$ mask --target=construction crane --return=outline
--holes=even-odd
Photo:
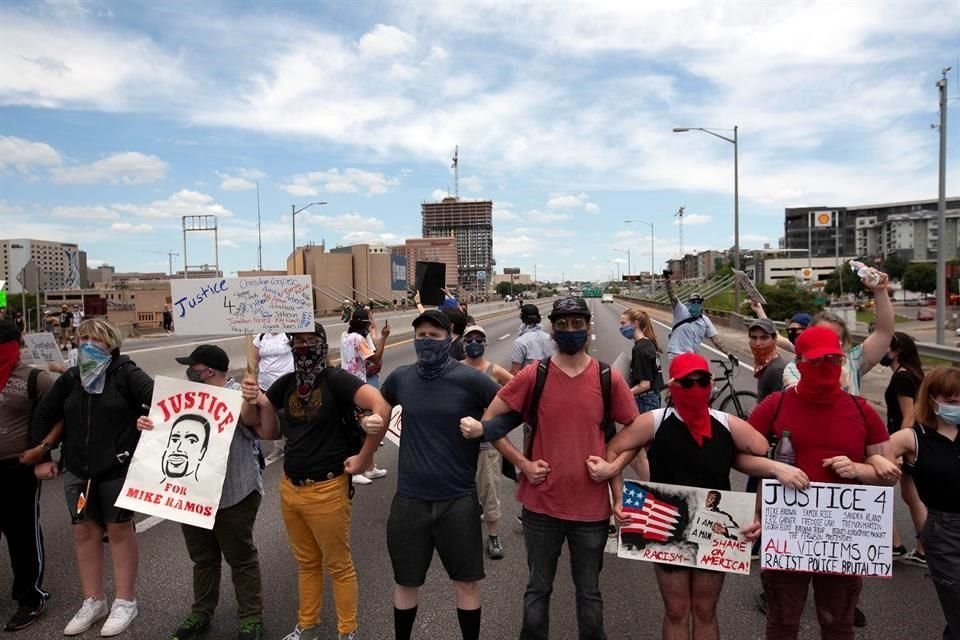
[[[169,259],[169,268],[168,275],[172,276],[173,266],[173,257],[179,257],[180,254],[171,250],[167,251],[147,250],[147,252],[156,254],[167,255]]]
[[[451,168],[454,169],[454,194],[456,199],[459,200],[459,182],[458,178],[459,172],[458,146],[459,145],[455,146],[455,151],[452,160]]]
[[[678,224],[679,228],[679,241],[680,257],[682,258],[684,254],[683,243],[683,218],[685,210],[685,206],[681,206],[678,210],[674,215],[679,220]]]

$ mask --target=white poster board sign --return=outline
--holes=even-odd
[[[713,490],[675,485],[624,480],[623,510],[630,520],[629,524],[621,527],[618,534],[618,557],[741,574],[749,574],[751,545],[740,530],[753,522],[755,510],[755,496],[749,493]]]
[[[155,425],[152,430],[142,432],[116,506],[212,530],[219,505],[231,442],[239,418],[242,399],[240,391],[158,376],[155,381],[152,404],[149,415]]]
[[[761,563],[763,569],[883,577],[892,577],[892,517],[894,500],[892,487],[813,482],[808,489],[798,490],[789,489],[775,480],[763,480]]]
[[[234,278],[171,279],[171,296],[178,335],[254,335],[260,333],[294,333],[314,330],[313,297],[310,276],[288,276],[282,275]]]
[[[29,359],[35,364],[45,364],[49,362],[64,363],[64,359],[56,340],[55,334],[44,332],[39,333],[30,333],[22,335]]]

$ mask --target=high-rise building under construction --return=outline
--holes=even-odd
[[[493,266],[492,207],[493,203],[489,200],[463,200],[453,197],[446,197],[441,202],[431,203],[422,203],[422,234],[424,238],[455,237],[457,242],[457,280],[460,287],[471,292],[485,290],[492,277]]]

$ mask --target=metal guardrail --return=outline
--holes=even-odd
[[[938,359],[948,362],[953,366],[960,366],[960,347],[924,342],[916,342],[916,346],[920,356]],[[716,312],[710,311],[710,316],[721,315],[729,319],[729,327],[745,329],[753,318],[732,312]],[[656,301],[652,301],[648,298],[636,298],[624,296],[617,296],[624,300],[640,304],[663,304]],[[857,345],[862,342],[871,334],[861,331],[850,331],[851,337]],[[775,326],[779,329],[785,329],[786,323],[782,321],[774,321]],[[664,310],[669,310],[669,305],[663,305],[668,307]]]

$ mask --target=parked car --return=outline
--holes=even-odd
[[[612,303],[614,302],[614,298],[612,294],[608,293],[602,295],[601,302],[604,303]]]
[[[917,311],[916,319],[918,320],[927,321],[934,320],[935,316],[934,310],[926,309],[921,309]]]
[[[905,301],[904,305],[909,307],[918,306],[923,306],[923,301],[918,298],[913,299],[909,299]]]

